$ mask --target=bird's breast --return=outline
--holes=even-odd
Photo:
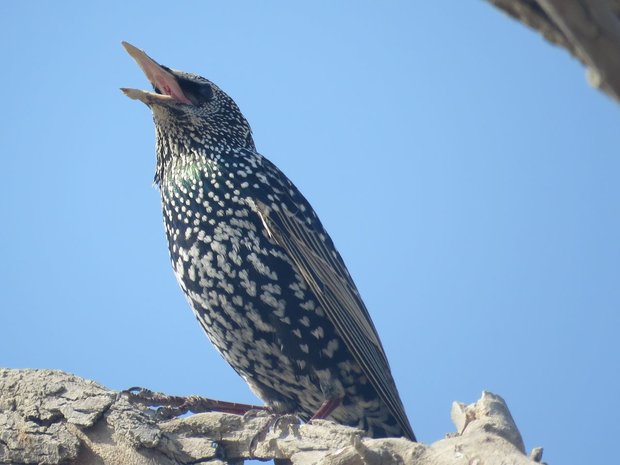
[[[250,176],[229,177],[224,170],[207,172],[198,177],[189,169],[184,175],[162,184],[162,202],[171,259],[177,279],[209,337],[226,359],[234,366],[249,370],[248,364],[254,364],[251,371],[268,373],[275,368],[293,377],[303,376],[309,368],[318,370],[338,362],[344,355],[344,345],[290,257],[269,235],[260,216],[255,210],[255,200],[269,198],[269,193],[255,191],[257,185],[264,190],[261,180]]]

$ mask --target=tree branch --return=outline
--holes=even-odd
[[[538,31],[549,41],[566,49],[587,67],[589,84],[599,88],[620,102],[620,0],[487,0],[511,16]]]
[[[106,388],[93,382],[60,371],[0,369],[0,463],[62,465],[150,465],[239,463],[250,458],[262,460],[285,459],[296,465],[410,464],[431,465],[483,463],[487,465],[498,464],[532,465],[537,463],[524,455],[523,442],[504,401],[494,394],[484,392],[480,401],[468,406],[456,402],[451,413],[459,431],[430,445],[412,442],[405,439],[366,439],[359,430],[324,421],[302,424],[293,416],[276,417],[265,414],[245,417],[226,413],[211,412],[172,420],[158,420],[153,410],[131,403],[127,395]],[[540,461],[542,450],[533,451],[533,457]]]

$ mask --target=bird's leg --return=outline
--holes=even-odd
[[[322,419],[326,419],[340,404],[343,398],[340,397],[334,398],[326,399],[315,413],[310,420]]]
[[[127,394],[130,401],[142,404],[149,407],[159,407],[156,414],[165,419],[170,419],[184,414],[188,412],[197,413],[210,412],[214,411],[242,415],[250,411],[254,411],[259,410],[263,411],[268,410],[267,407],[254,405],[237,403],[222,401],[196,396],[173,396],[156,392],[142,388],[131,388],[122,392]]]

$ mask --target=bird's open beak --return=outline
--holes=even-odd
[[[187,104],[193,104],[184,94],[177,81],[176,77],[166,69],[152,59],[143,51],[126,42],[122,42],[122,44],[129,54],[134,58],[145,74],[151,83],[160,93],[150,92],[138,89],[120,88],[128,97],[139,100],[147,104],[175,101]]]

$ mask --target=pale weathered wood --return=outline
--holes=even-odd
[[[216,465],[228,461],[236,463],[248,458],[289,460],[294,465],[320,464],[325,465],[389,465],[393,464],[446,465],[494,464],[535,465],[535,461],[525,455],[522,440],[505,403],[500,397],[490,393],[483,393],[482,399],[471,405],[455,404],[452,410],[460,431],[429,445],[402,439],[366,439],[359,430],[324,421],[302,424],[293,416],[275,417],[263,413],[244,417],[232,414],[212,412],[171,420],[158,420],[152,410],[129,402],[127,395],[113,391],[95,383],[60,371],[0,369],[0,464],[93,465],[163,465],[195,463]],[[537,449],[532,456],[540,460],[542,452]]]
[[[588,79],[591,85],[599,88],[620,102],[620,0],[487,0],[514,18],[539,31],[547,40],[566,49],[586,66]]]

